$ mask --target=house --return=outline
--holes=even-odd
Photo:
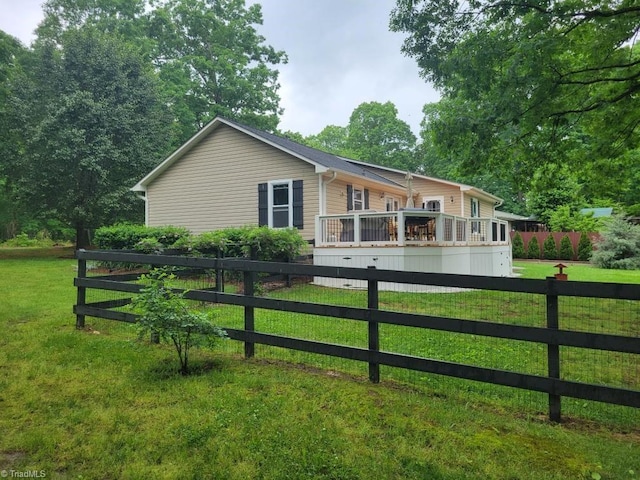
[[[376,265],[380,268],[503,276],[511,274],[511,254],[507,222],[495,218],[495,207],[502,203],[499,198],[474,187],[339,157],[218,116],[131,188],[144,198],[146,224],[152,226],[172,224],[186,227],[196,234],[222,228],[251,224],[298,228],[302,236],[314,245],[314,264],[340,266],[365,266]]]

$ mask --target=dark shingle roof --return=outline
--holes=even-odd
[[[356,164],[351,163],[343,158],[299,143],[286,138],[275,135],[225,118],[219,117],[226,123],[233,125],[267,141],[272,144],[289,151],[310,161],[328,168],[338,170],[365,178],[395,186],[403,186],[387,178]]]

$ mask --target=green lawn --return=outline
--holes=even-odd
[[[543,279],[548,276],[552,276],[559,271],[554,265],[561,263],[567,266],[564,272],[568,274],[568,280],[598,282],[629,283],[640,284],[640,270],[609,270],[597,268],[587,263],[581,262],[559,261],[525,260],[513,261],[515,267],[519,268],[523,278],[534,278]]]
[[[498,401],[468,392],[393,381],[384,373],[381,385],[367,383],[365,365],[357,375],[338,369],[327,370],[260,357],[248,362],[239,355],[242,347],[230,342],[218,352],[198,352],[194,358],[198,374],[186,378],[175,373],[177,363],[170,348],[137,342],[130,326],[97,319],[87,319],[88,329],[76,332],[71,307],[75,300],[73,259],[31,256],[32,258],[0,259],[0,327],[4,333],[0,338],[0,470],[45,470],[47,478],[78,479],[198,478],[329,479],[389,478],[408,479],[638,479],[640,468],[640,424],[588,420],[575,414],[560,426],[548,423],[542,414],[522,413]],[[417,307],[428,310],[437,308],[461,310],[450,302],[467,302],[469,298],[439,295],[439,300],[422,299]],[[469,317],[486,315],[498,298],[463,309]],[[308,298],[328,296],[325,290],[302,286],[289,294]],[[267,328],[277,328],[278,318],[264,315],[257,319]],[[333,328],[320,322],[313,335],[334,335]],[[389,306],[407,299],[389,294],[380,295]],[[233,322],[235,313],[220,310],[220,320]],[[357,294],[333,301],[360,303]]]

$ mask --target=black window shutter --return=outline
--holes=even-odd
[[[303,180],[293,180],[293,226],[299,229],[303,229]]]
[[[349,211],[353,210],[353,188],[351,184],[347,184],[347,211]]]
[[[268,225],[268,183],[262,183],[258,185],[258,212],[259,216],[258,221],[259,226],[264,226]]]
[[[364,189],[364,210],[368,210],[369,208],[369,191],[368,189]]]

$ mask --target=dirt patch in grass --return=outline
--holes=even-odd
[[[18,451],[14,451],[10,452],[0,452],[0,467],[5,469],[14,466],[27,457],[26,452]]]

